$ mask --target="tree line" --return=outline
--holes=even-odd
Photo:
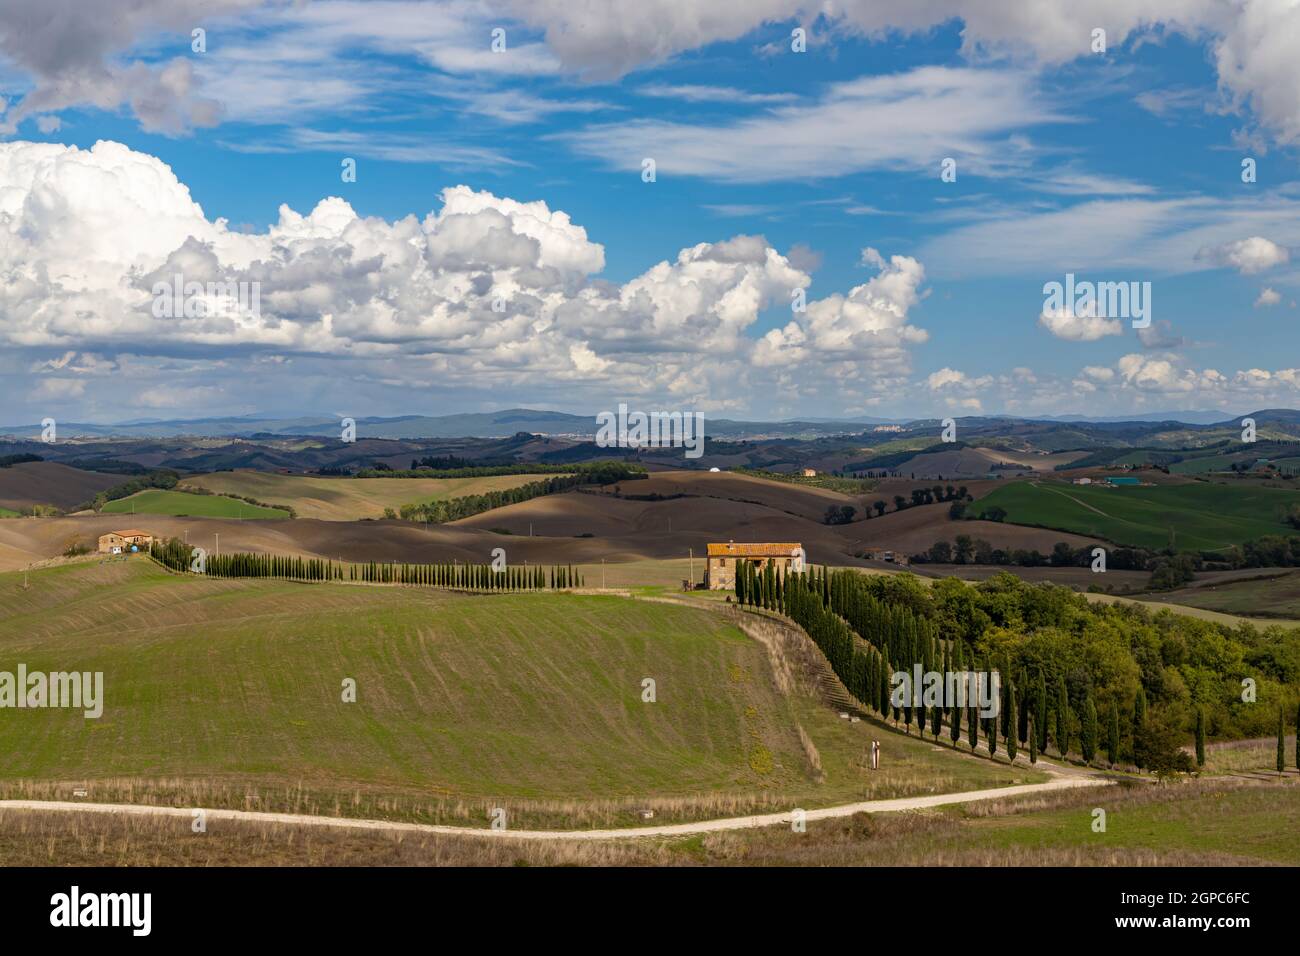
[[[1173,589],[1193,580],[1196,573],[1206,571],[1277,567],[1300,567],[1300,536],[1270,535],[1214,551],[1160,551],[1135,547],[1106,547],[1107,570],[1134,570],[1151,572],[1148,587],[1155,590]],[[1075,548],[1064,542],[1057,542],[1050,554],[1043,554],[1036,549],[997,549],[986,540],[968,535],[957,535],[953,542],[938,540],[926,550],[910,556],[911,563],[997,565],[1031,567],[1089,567],[1093,560],[1094,544]]]
[[[9,468],[16,464],[39,462],[44,460],[43,456],[29,453],[23,453],[0,456],[0,468]]]
[[[984,539],[963,534],[956,536],[954,541],[940,540],[925,551],[912,555],[910,559],[915,564],[929,563],[1018,566],[1027,567],[1090,567],[1094,558],[1092,552],[1094,544],[1073,548],[1066,542],[1058,542],[1050,554],[1043,554],[1036,549],[1011,549],[997,548]],[[1140,548],[1115,547],[1107,549],[1107,568],[1111,570],[1149,570],[1160,556],[1158,552]]]
[[[1192,769],[1191,758],[1181,747],[1191,738],[1203,763],[1206,734],[1227,738],[1271,736],[1276,715],[1296,712],[1300,695],[1300,629],[1233,627],[1128,605],[1093,605],[1064,587],[1028,584],[1004,573],[976,586],[946,578],[927,588],[909,575],[870,575],[814,568],[800,575],[742,561],[737,567],[736,596],[740,603],[781,612],[806,629],[850,692],[870,710],[907,728],[960,740],[964,734],[972,750],[979,739],[1013,757],[1023,748],[1034,759],[1049,749],[1159,772]],[[912,672],[918,663],[925,672],[997,671],[1002,681],[999,714],[987,719],[973,706],[892,706],[889,679],[895,671]],[[1248,679],[1252,694],[1242,693]]]
[[[642,466],[633,466],[618,462],[602,462],[578,467],[572,474],[559,475],[542,481],[530,482],[513,488],[490,491],[478,494],[404,505],[399,509],[402,520],[442,523],[458,520],[508,505],[567,490],[586,484],[610,484],[629,479],[646,478],[646,472]]]
[[[584,586],[585,577],[572,565],[502,566],[499,571],[490,564],[451,563],[339,562],[328,559],[240,552],[230,554],[205,556],[205,574],[214,577],[245,578],[274,578],[299,581],[343,581],[420,586],[444,589],[502,591],[557,590]],[[178,539],[172,538],[165,541],[155,539],[150,550],[150,556],[173,571],[191,572],[194,548]]]
[[[180,478],[179,472],[168,469],[155,469],[97,493],[94,498],[75,507],[73,511],[88,510],[100,511],[108,502],[128,497],[141,491],[154,488],[168,490],[174,489]]]
[[[647,477],[645,466],[619,461],[605,460],[593,462],[566,464],[542,463],[516,463],[473,466],[461,465],[454,467],[433,467],[413,460],[411,469],[395,469],[374,467],[362,469],[355,473],[355,478],[469,478],[533,474],[552,474],[585,476],[584,480],[591,483],[606,484],[621,480]],[[427,459],[423,462],[438,462],[463,461],[460,459]]]

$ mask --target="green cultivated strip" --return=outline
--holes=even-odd
[[[118,514],[159,514],[163,515],[251,519],[287,519],[291,517],[288,510],[256,505],[234,498],[221,495],[203,495],[169,490],[151,489],[105,503],[101,509],[103,513]]]
[[[996,508],[1005,510],[1008,523],[1047,528],[1105,539],[1122,545],[1155,549],[1174,548],[1189,550],[1215,550],[1271,535],[1281,535],[1293,530],[1284,520],[1289,508],[1300,503],[1300,491],[1204,483],[1108,488],[1069,485],[1061,482],[1014,482],[994,490],[971,507],[970,512],[977,517]]]

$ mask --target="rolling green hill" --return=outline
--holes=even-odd
[[[201,487],[219,494],[233,494],[293,507],[300,517],[328,520],[353,520],[382,517],[386,507],[398,512],[403,505],[473,495],[514,488],[551,477],[546,474],[524,474],[463,478],[354,478],[287,475],[246,470],[186,477],[183,485]]]
[[[621,822],[635,822],[641,801],[662,800],[659,816],[710,815],[920,792],[975,788],[1034,778],[1032,773],[938,751],[927,743],[891,734],[888,772],[867,772],[860,763],[871,734],[866,723],[852,725],[815,698],[779,692],[766,649],[709,610],[609,596],[558,593],[478,596],[412,588],[180,576],[140,558],[82,562],[32,572],[27,590],[21,574],[0,574],[0,669],[103,671],[105,704],[99,720],[65,709],[9,710],[0,722],[0,795],[31,794],[38,782],[82,781],[96,797],[413,818],[485,826],[484,806],[509,805],[516,819],[551,825],[582,820],[578,806],[617,803]],[[343,679],[356,680],[356,703],[341,700]],[[656,701],[642,702],[644,679],[656,681]]]
[[[1111,488],[1072,485],[1061,482],[1015,482],[996,489],[970,509],[978,516],[997,506],[1007,510],[1006,522],[1043,527],[1100,538],[1122,545],[1160,549],[1172,544],[1181,549],[1214,550],[1271,534],[1284,534],[1295,531],[1283,522],[1287,508],[1300,502],[1300,491],[1203,483]]]
[[[104,505],[103,512],[117,514],[151,514],[250,519],[289,518],[289,513],[285,510],[254,505],[237,499],[220,495],[201,495],[161,489],[149,489],[124,498],[113,500]]]

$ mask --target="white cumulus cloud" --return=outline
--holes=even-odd
[[[1222,266],[1233,268],[1243,275],[1255,274],[1289,261],[1290,257],[1288,249],[1266,238],[1259,236],[1253,236],[1244,239],[1232,241],[1216,246],[1203,248],[1198,254],[1197,258]]]
[[[442,189],[436,209],[391,221],[359,214],[343,199],[327,196],[305,214],[282,204],[276,221],[262,232],[233,231],[223,219],[210,220],[166,163],[116,143],[102,142],[87,150],[55,144],[0,142],[0,296],[0,342],[34,352],[33,375],[90,377],[122,355],[205,358],[223,363],[248,355],[284,363],[292,356],[327,357],[391,382],[414,380],[464,387],[559,387],[568,382],[587,389],[678,396],[701,404],[743,402],[752,389],[785,389],[794,394],[832,380],[860,401],[897,386],[910,367],[910,349],[928,338],[908,317],[920,297],[925,268],[913,257],[863,253],[876,275],[847,293],[809,299],[785,327],[758,339],[751,331],[766,309],[789,309],[811,284],[806,254],[783,255],[762,236],[745,234],[693,245],[618,285],[601,279],[606,250],[580,225],[542,200],[522,201],[459,185]],[[212,402],[234,393],[215,382],[205,384]],[[257,289],[256,302],[221,290]],[[366,362],[396,363],[382,373]]]
[[[1104,337],[1122,334],[1123,328],[1122,323],[1118,320],[1087,314],[1077,314],[1069,308],[1045,309],[1040,313],[1038,322],[1054,336],[1068,341],[1085,342],[1095,341]]]

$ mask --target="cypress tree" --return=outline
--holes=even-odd
[[[1036,711],[1034,717],[1034,725],[1037,735],[1037,749],[1044,752],[1047,746],[1048,722],[1047,687],[1043,670],[1040,667],[1036,695]]]
[[[1098,716],[1090,692],[1085,698],[1084,712],[1082,722],[1080,740],[1082,755],[1086,764],[1091,764],[1095,755],[1098,736]]]
[[[1277,746],[1276,757],[1276,768],[1279,773],[1283,773],[1285,769],[1285,732],[1284,709],[1279,704],[1278,715]]]
[[[1196,711],[1195,730],[1195,743],[1196,761],[1198,767],[1203,767],[1205,763],[1205,717],[1203,708],[1198,706]]]
[[[923,659],[922,664],[922,671],[923,679],[921,687],[919,689],[921,696],[921,705],[916,708],[919,732],[923,737],[926,727],[927,713],[927,709],[924,702],[924,676],[929,670]]]
[[[1018,720],[1012,723],[1016,729],[1019,742],[1026,745],[1028,741],[1028,719],[1031,712],[1031,694],[1027,671],[1023,667],[1020,672],[1019,686],[1023,689],[1017,702],[1018,710]]]
[[[1031,764],[1036,764],[1038,753],[1038,735],[1034,718],[1031,716],[1029,727],[1029,758]]]
[[[969,702],[956,700],[953,704],[950,720],[950,738],[955,745],[960,741],[961,731],[962,705]],[[956,674],[961,674],[965,671],[962,646],[958,641],[953,656],[955,663],[953,670]]]
[[[1059,686],[1056,714],[1056,740],[1062,759],[1067,756],[1069,747],[1068,730],[1068,719],[1069,715],[1068,696],[1063,678]]]
[[[742,561],[740,566],[735,569],[735,595],[737,603],[744,605],[746,598],[744,568],[744,562]]]
[[[905,723],[905,732],[910,734],[910,732],[914,716],[914,709],[911,705],[911,697],[906,699],[904,710]],[[913,693],[915,693],[915,688],[912,688]]]
[[[893,720],[896,724],[900,716],[899,709],[893,705],[892,697],[893,687],[892,682],[893,664],[886,658],[885,673],[886,679],[883,688],[885,695],[885,699],[888,706],[887,715],[891,716]]]
[[[1009,758],[1013,763],[1017,755],[1017,746],[1018,726],[1014,682],[1009,680],[1007,687],[1007,692],[1008,709],[1003,722],[1006,734],[1006,747]]]
[[[1118,702],[1113,700],[1112,701],[1108,724],[1107,741],[1107,755],[1112,766],[1118,763],[1119,759],[1120,736]]]
[[[1300,769],[1300,705],[1298,705],[1297,712],[1297,729],[1295,751],[1296,766],[1299,771]]]

